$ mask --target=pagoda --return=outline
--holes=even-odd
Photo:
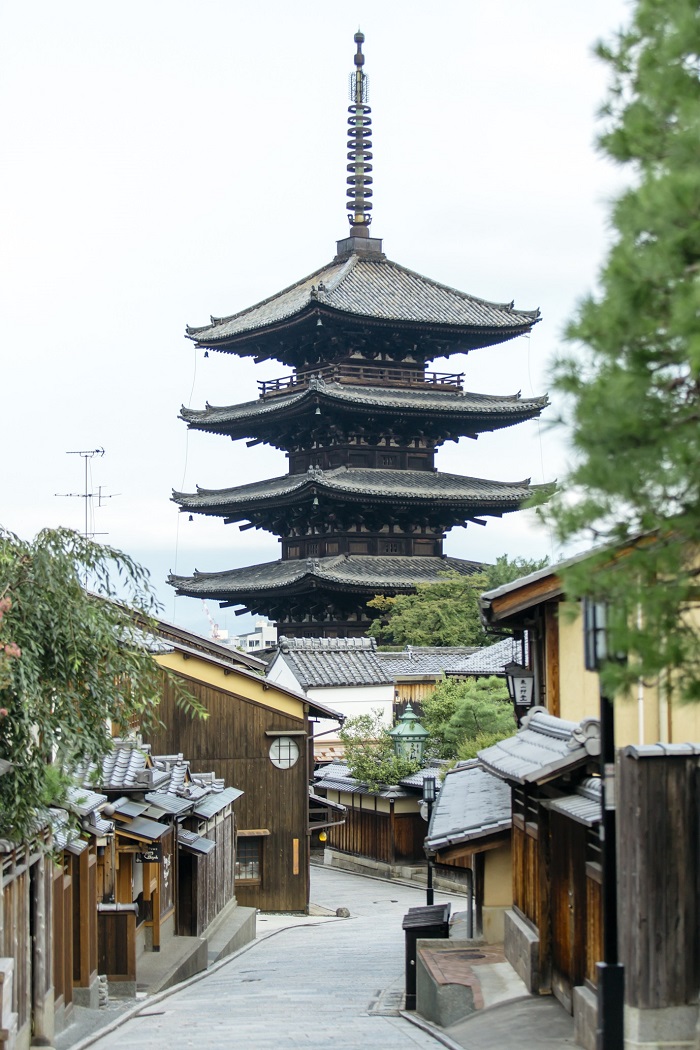
[[[199,348],[255,358],[255,362],[280,361],[287,374],[260,382],[257,400],[231,406],[181,410],[189,428],[272,445],[288,454],[287,475],[235,487],[172,495],[182,512],[217,516],[244,529],[257,528],[275,533],[281,541],[281,560],[226,571],[169,577],[178,594],[208,599],[270,617],[287,637],[351,637],[365,634],[373,616],[366,603],[376,594],[410,593],[418,582],[436,581],[448,570],[467,575],[480,571],[480,563],[444,556],[443,541],[447,530],[518,510],[533,493],[529,481],[502,482],[437,472],[434,452],[446,441],[509,427],[540,414],[548,398],[478,394],[463,390],[463,375],[429,371],[431,360],[501,343],[530,332],[540,313],[483,300],[435,282],[386,258],[381,239],[370,236],[372,184],[371,120],[362,44],[365,38],[358,31],[350,93],[347,178],[349,235],[338,242],[334,260],[286,289],[245,310],[186,332]]]

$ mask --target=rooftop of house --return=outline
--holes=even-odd
[[[600,822],[602,815],[602,780],[598,777],[586,777],[575,789],[573,794],[560,797],[548,803],[548,808],[553,812],[559,813],[577,822],[590,827]]]
[[[384,785],[373,791],[365,784],[353,778],[346,762],[340,758],[335,760],[315,771],[314,778],[316,787],[345,792],[356,795],[375,795],[379,797],[392,799],[401,798],[421,799],[423,780],[428,777],[437,777],[444,764],[438,760],[431,762],[415,773],[401,779],[398,784]]]
[[[408,646],[399,652],[379,652],[375,638],[326,639],[322,638],[299,638],[289,639],[283,636],[278,640],[279,652],[292,669],[301,686],[306,689],[311,688],[390,684],[399,679],[415,676],[436,678],[461,666],[466,658],[477,652],[476,647],[422,647]]]
[[[512,662],[522,662],[523,654],[522,642],[510,636],[501,639],[494,644],[477,649],[450,667],[446,672],[456,675],[504,675],[506,665]]]
[[[543,707],[535,707],[528,712],[515,736],[509,737],[478,753],[478,758],[486,769],[505,780],[520,784],[533,784],[545,782],[586,764],[591,758],[600,755],[600,726],[597,719],[588,718],[579,723],[564,720],[551,715]]]
[[[486,770],[476,758],[459,764],[446,773],[434,806],[426,843],[431,852],[489,837],[508,830],[511,826],[511,792],[508,784]]]

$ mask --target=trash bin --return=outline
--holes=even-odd
[[[416,977],[417,939],[422,938],[448,938],[451,903],[441,905],[422,906],[410,908],[403,920],[402,927],[405,932],[405,976],[406,1010],[416,1010]]]

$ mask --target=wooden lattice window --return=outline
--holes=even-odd
[[[235,881],[261,882],[261,838],[249,838],[239,838],[237,843],[235,867]]]

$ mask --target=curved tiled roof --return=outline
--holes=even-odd
[[[211,324],[200,327],[188,327],[187,335],[202,345],[217,346],[242,335],[262,330],[299,315],[310,308],[323,307],[348,315],[384,321],[407,322],[444,328],[506,330],[515,335],[528,330],[539,318],[539,311],[514,310],[513,304],[492,303],[431,280],[378,254],[369,257],[353,254],[345,260],[337,259],[280,292],[229,317],[211,318]]]
[[[322,687],[389,684],[392,680],[391,675],[386,672],[378,658],[375,639],[362,638],[342,639],[308,638],[292,639],[281,637],[279,641],[279,650],[293,670],[297,679],[305,689]]]
[[[432,850],[439,850],[495,835],[511,828],[511,791],[507,784],[487,771],[478,760],[470,760],[455,767],[446,774],[434,807],[426,841],[427,846]]]
[[[196,572],[190,577],[170,575],[168,581],[181,594],[229,601],[231,595],[252,595],[303,588],[306,581],[347,589],[352,587],[377,593],[394,590],[411,591],[417,583],[440,580],[446,571],[453,570],[463,575],[473,575],[482,569],[481,563],[454,558],[398,556],[340,555],[332,557],[269,562],[220,572]]]
[[[289,475],[220,490],[198,488],[195,494],[174,492],[172,498],[185,511],[226,514],[264,503],[274,506],[291,496],[297,500],[323,493],[333,498],[344,497],[351,500],[373,500],[408,501],[415,507],[423,502],[451,504],[478,504],[481,513],[485,505],[493,506],[497,513],[509,509],[515,509],[532,494],[528,479],[516,482],[501,482],[436,472],[352,467],[343,466],[330,470],[311,468],[304,474]]]
[[[506,637],[491,645],[480,649],[450,667],[450,671],[455,674],[476,675],[505,675],[505,665],[511,662],[519,662],[522,657],[522,642],[512,637]]]
[[[522,784],[544,782],[587,762],[591,757],[599,753],[600,737],[599,723],[594,719],[585,719],[580,723],[564,720],[549,714],[543,707],[533,707],[524,718],[520,728],[515,736],[505,739],[478,753],[479,760],[489,771],[506,780]]]
[[[325,381],[321,378],[312,378],[307,387],[231,406],[213,406],[207,403],[205,409],[193,409],[183,406],[180,415],[192,428],[227,432],[228,428],[243,427],[248,423],[257,423],[280,419],[299,412],[305,405],[327,404],[332,409],[347,409],[353,412],[375,410],[422,416],[428,411],[432,418],[447,418],[451,420],[480,421],[479,430],[500,429],[539,414],[548,404],[547,396],[522,398],[520,394],[500,396],[423,387],[395,388],[367,386]],[[240,436],[249,436],[243,429]]]

